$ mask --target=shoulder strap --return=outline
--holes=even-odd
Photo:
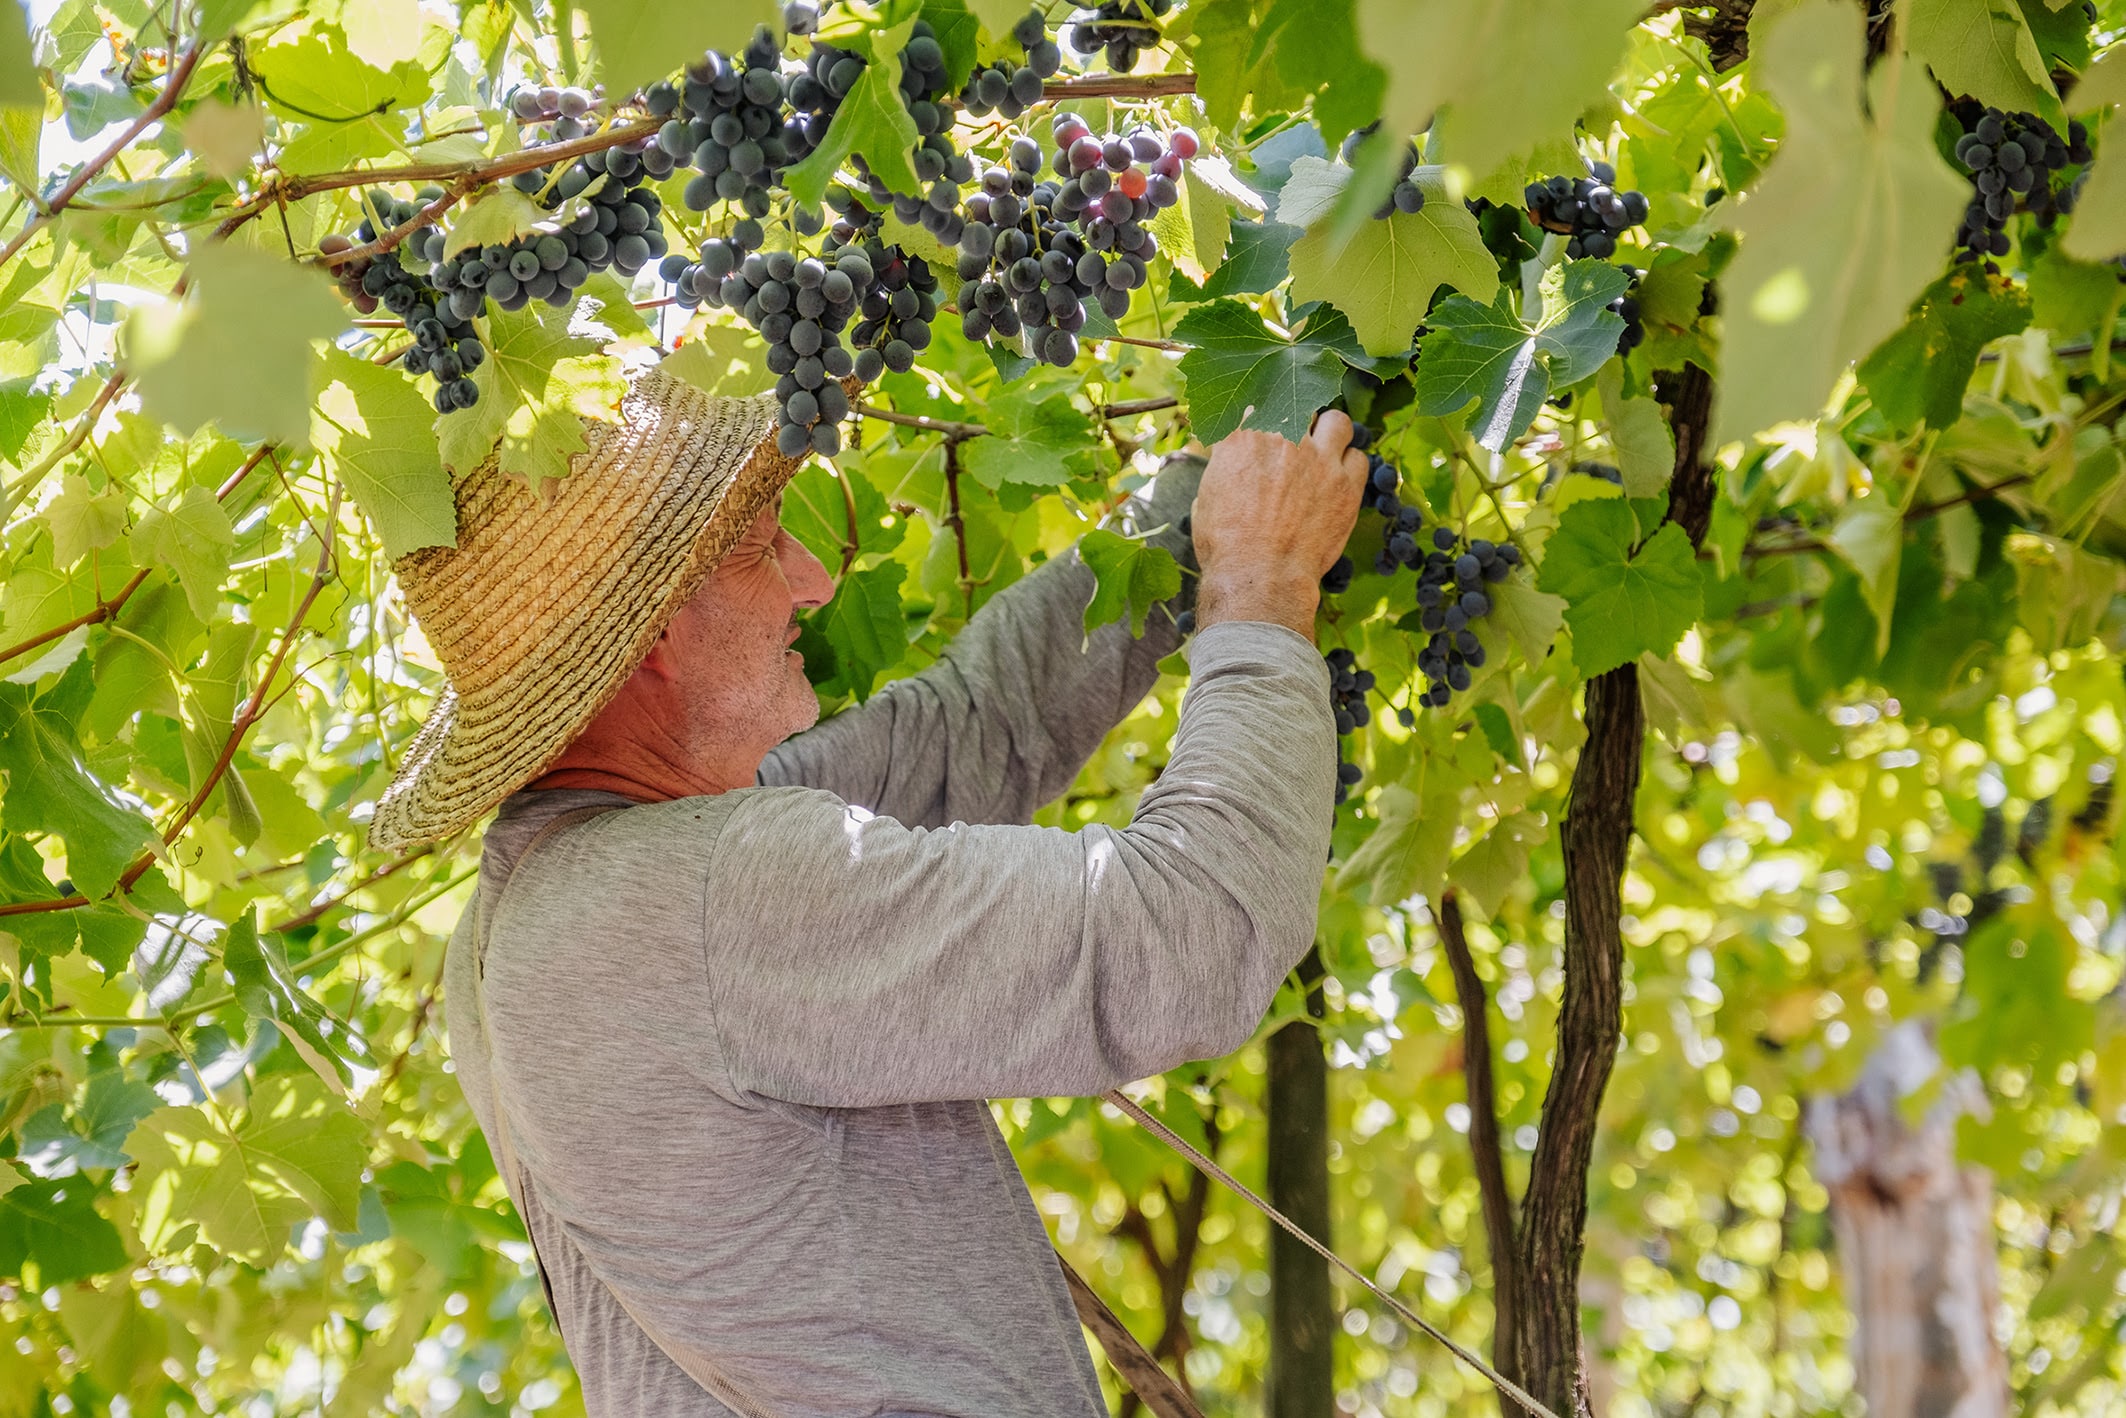
[[[618,809],[619,805],[593,805],[560,813],[541,826],[521,852],[510,872],[494,882],[491,898],[485,889],[476,892],[473,907],[476,913],[472,935],[474,999],[493,1092],[496,1160],[507,1192],[524,1222],[547,1302],[559,1332],[561,1321],[550,1278],[539,1253],[523,1198],[524,1179],[514,1152],[502,1090],[494,1083],[492,1033],[485,1000],[484,966],[488,943],[487,927],[513,875],[543,842],[563,828]],[[776,1418],[773,1412],[716,1371],[688,1372],[721,1403],[742,1418]],[[647,1334],[653,1333],[616,1293],[614,1297]]]

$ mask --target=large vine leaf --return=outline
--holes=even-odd
[[[443,465],[461,476],[475,470],[499,444],[499,470],[537,485],[569,474],[571,457],[589,447],[581,421],[586,417],[611,421],[627,387],[618,360],[600,350],[597,341],[570,333],[566,318],[537,301],[517,312],[494,311],[488,318],[488,358],[472,375],[482,392],[473,408],[432,416]]]
[[[860,701],[867,698],[879,672],[899,661],[906,650],[907,638],[899,593],[908,569],[898,561],[887,561],[877,566],[852,572],[841,578],[832,601],[823,612],[823,633],[835,652],[838,673]]]
[[[325,380],[315,407],[312,440],[334,474],[342,481],[369,519],[389,559],[423,547],[456,545],[456,519],[450,479],[437,455],[433,409],[405,375],[337,350],[327,356]],[[471,410],[452,416],[471,418]]]
[[[1970,188],[1948,165],[1933,142],[1936,96],[1911,66],[1879,64],[1863,96],[1864,17],[1838,0],[1805,0],[1767,26],[1752,63],[1786,111],[1789,134],[1737,221],[1744,242],[1725,282],[1726,342],[1716,424],[1721,442],[1746,435],[1781,420],[1814,416],[1844,368],[1897,328],[1945,255]]]
[[[609,92],[621,97],[670,75],[690,58],[712,49],[733,55],[743,48],[760,24],[776,25],[776,8],[766,0],[719,0],[715,4],[671,5],[655,0],[574,0],[589,20],[598,58],[598,71]]]
[[[77,890],[93,900],[109,893],[127,867],[144,852],[160,846],[160,838],[146,818],[127,805],[84,761],[77,722],[95,688],[88,660],[77,660],[42,697],[33,686],[0,682],[0,772],[5,774],[6,790],[0,801],[0,822],[12,831],[49,833],[64,840],[68,872]]]
[[[10,4],[0,8],[0,108],[41,109],[44,103],[44,91],[35,68],[26,12],[18,5]]]
[[[1181,571],[1167,550],[1099,528],[1083,535],[1078,544],[1080,558],[1096,577],[1095,589],[1084,611],[1084,629],[1088,635],[1099,626],[1128,617],[1132,635],[1142,635],[1147,616],[1157,603],[1177,594],[1181,588]]]
[[[1267,328],[1258,314],[1238,300],[1220,299],[1191,310],[1175,329],[1176,338],[1193,346],[1180,360],[1180,371],[1188,390],[1192,423],[1200,439],[1209,444],[1242,427],[1276,432],[1295,442],[1305,436],[1315,412],[1331,403],[1340,389],[1344,362],[1338,351],[1311,330],[1291,340]]]
[[[1072,406],[1067,390],[1017,387],[996,396],[982,412],[990,434],[964,444],[964,465],[984,486],[995,489],[1006,483],[1052,488],[1091,473],[1098,467],[1092,420]]]
[[[1477,403],[1471,426],[1481,446],[1501,451],[1527,430],[1550,390],[1575,383],[1593,373],[1614,351],[1624,321],[1607,307],[1628,287],[1628,276],[1607,262],[1582,260],[1555,269],[1545,277],[1543,314],[1535,327],[1524,326],[1510,291],[1502,290],[1488,307],[1460,294],[1446,299],[1430,316],[1430,332],[1421,340],[1416,381],[1419,411],[1442,417]]]
[[[1293,244],[1289,251],[1294,299],[1328,301],[1346,314],[1368,354],[1389,355],[1406,351],[1438,288],[1444,284],[1480,303],[1490,303],[1499,289],[1496,260],[1486,248],[1474,217],[1435,180],[1422,182],[1428,200],[1420,212],[1366,221],[1347,242],[1339,242],[1331,225],[1319,225]],[[1321,161],[1305,157],[1294,163],[1295,179],[1301,166]]]
[[[144,306],[127,327],[136,379],[145,410],[189,434],[211,421],[227,436],[298,444],[308,435],[313,341],[335,336],[346,324],[343,312],[324,277],[258,250],[212,241],[196,247],[189,260],[190,298],[182,303]]]
[[[2062,117],[2059,98],[2028,22],[2015,0],[1907,0],[1901,19],[1909,51],[1922,58],[1951,93],[1968,95],[2007,111],[2030,110],[2058,126]]]
[[[1490,0],[1480,5],[1451,0],[1357,0],[1358,31],[1364,49],[1389,71],[1382,126],[1389,133],[1416,133],[1433,124],[1427,158],[1463,167],[1479,181],[1505,162],[1555,134],[1568,132],[1583,111],[1607,98],[1607,84],[1619,66],[1630,30],[1646,9],[1638,0]]]
[[[237,1000],[252,1017],[272,1020],[299,1055],[328,1086],[343,1095],[354,1080],[353,1066],[374,1067],[362,1038],[333,1017],[300,984],[279,945],[270,937],[261,938],[251,912],[244,912],[232,924],[223,941],[223,965],[231,979]]]
[[[1591,678],[1648,653],[1666,654],[1702,615],[1702,580],[1689,539],[1680,526],[1668,522],[1634,552],[1638,529],[1631,506],[1618,498],[1580,502],[1565,511],[1546,546],[1537,582],[1540,590],[1566,598],[1565,619],[1573,634],[1573,660],[1584,676]]]
[[[203,1238],[234,1257],[264,1265],[284,1250],[290,1227],[315,1215],[340,1232],[354,1229],[369,1135],[361,1121],[308,1076],[277,1073],[261,1080],[253,1091],[248,1115],[232,1134],[195,1107],[164,1107],[149,1115],[132,1134],[126,1148],[138,1161],[144,1228],[151,1235],[171,1231],[178,1217],[197,1223]]]
[[[38,1283],[43,1286],[63,1285],[128,1264],[128,1253],[117,1229],[94,1208],[96,1188],[79,1175],[14,1185],[0,1192],[0,1275],[20,1277],[26,1261],[36,1263]]]

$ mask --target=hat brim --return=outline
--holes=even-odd
[[[460,545],[412,553],[395,567],[409,603],[443,659],[450,680],[376,808],[367,837],[373,849],[393,851],[462,832],[548,768],[619,693],[679,609],[806,460],[785,457],[774,447],[774,398],[719,399],[654,370],[635,381],[617,424],[591,426],[590,447],[548,502],[489,464],[459,484]],[[439,645],[438,629],[445,618],[482,618],[482,633]]]

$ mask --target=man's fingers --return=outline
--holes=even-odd
[[[1333,459],[1350,444],[1353,434],[1353,426],[1348,414],[1340,410],[1324,409],[1316,417],[1308,438],[1324,453]]]

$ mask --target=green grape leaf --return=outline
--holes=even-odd
[[[967,7],[977,18],[993,39],[1003,42],[1009,35],[1016,23],[1034,7],[1025,0],[967,0]]]
[[[1740,438],[1782,420],[1813,417],[1843,370],[1903,323],[1907,311],[1942,263],[1970,188],[1941,157],[1932,137],[1939,106],[1934,91],[1891,64],[1876,65],[1867,95],[1863,93],[1864,17],[1838,0],[1804,0],[1765,29],[1751,64],[1785,110],[1789,132],[1752,196],[1735,217],[1743,244],[1724,281],[1725,339],[1715,442]]]
[[[755,331],[734,325],[708,324],[698,338],[688,339],[658,366],[666,373],[682,379],[710,393],[727,397],[738,397],[765,392],[776,382],[764,364],[767,346]]]
[[[1923,59],[1951,94],[1967,95],[2008,111],[2031,110],[2057,127],[2063,125],[2060,101],[2035,38],[2015,0],[1909,0],[1902,20],[1907,48]]]
[[[124,533],[127,520],[127,500],[114,486],[106,486],[101,493],[92,491],[85,476],[67,476],[61,491],[42,510],[53,544],[53,567],[67,569],[90,551],[109,547]]]
[[[906,622],[902,611],[900,595],[907,568],[895,560],[857,571],[840,578],[834,598],[823,611],[823,633],[835,652],[841,675],[860,701],[868,697],[878,674],[898,662],[907,651]],[[947,532],[940,540],[950,540]]]
[[[1317,226],[1332,215],[1352,176],[1351,169],[1322,157],[1302,155],[1293,160],[1279,192],[1275,216],[1277,223],[1306,229]]]
[[[43,87],[35,67],[26,11],[20,4],[0,5],[0,108],[20,108],[40,112],[45,102]]]
[[[1961,418],[1965,395],[1984,347],[1995,338],[2019,332],[2031,322],[2032,299],[2023,286],[2002,276],[1988,276],[1974,264],[1962,263],[1927,289],[1905,325],[1861,361],[1856,372],[1879,410],[1897,427],[1910,430],[1921,422],[1943,430]]]
[[[1502,818],[1449,866],[1448,876],[1452,883],[1473,902],[1481,916],[1497,915],[1516,886],[1527,880],[1530,850],[1545,839],[1548,831],[1539,815],[1524,810]]]
[[[1208,445],[1240,427],[1268,430],[1296,442],[1304,437],[1315,413],[1340,393],[1344,364],[1338,352],[1311,330],[1295,340],[1284,338],[1265,327],[1259,314],[1237,300],[1222,299],[1191,309],[1175,329],[1176,338],[1193,346],[1179,361],[1196,435]]]
[[[797,201],[817,208],[835,172],[852,156],[862,157],[871,170],[896,193],[917,194],[918,186],[910,156],[920,136],[898,89],[901,73],[899,54],[913,27],[913,19],[871,35],[873,57],[836,111],[822,145],[784,175],[784,186]]]
[[[1526,431],[1550,390],[1575,383],[1596,371],[1614,352],[1624,321],[1607,307],[1628,287],[1629,277],[1604,261],[1581,260],[1554,269],[1544,277],[1542,318],[1533,330],[1524,325],[1514,308],[1514,293],[1502,289],[1488,307],[1461,295],[1449,297],[1430,315],[1430,332],[1421,340],[1416,379],[1419,412],[1435,416],[1455,414],[1475,400],[1477,407],[1472,426],[1482,446],[1499,452]]]
[[[259,156],[265,136],[263,111],[254,103],[233,104],[211,99],[196,105],[184,118],[181,129],[184,144],[199,156],[203,168],[226,181],[234,182],[248,172]]]
[[[1229,199],[1201,177],[1198,164],[1190,164],[1177,185],[1180,201],[1156,214],[1150,226],[1162,252],[1166,254],[1176,270],[1191,281],[1202,282],[1222,264],[1233,221]]]
[[[731,0],[727,3],[674,6],[654,0],[574,0],[590,22],[601,77],[611,95],[623,96],[670,76],[684,61],[711,49],[733,55],[742,50],[762,23],[779,29],[777,9],[767,0]]]
[[[70,1112],[55,1103],[23,1122],[18,1160],[29,1162],[41,1176],[67,1175],[86,1168],[111,1169],[124,1165],[129,1159],[122,1146],[139,1121],[161,1105],[161,1098],[149,1084],[128,1078],[117,1065],[107,1063],[92,1070],[78,1106]]]
[[[568,476],[571,456],[588,448],[582,418],[612,419],[627,388],[619,361],[601,351],[596,341],[569,333],[567,317],[540,302],[515,313],[495,310],[488,319],[489,356],[473,374],[482,396],[472,408],[429,417],[439,438],[442,464],[461,476],[476,469],[499,443],[499,470],[539,486],[544,479]]]
[[[961,447],[966,469],[992,491],[1007,482],[1039,487],[1054,487],[1096,471],[1097,455],[1093,421],[1071,405],[1067,391],[1053,389],[1010,389],[995,397],[983,412],[990,436],[970,440]]]
[[[1388,77],[1359,36],[1352,0],[1274,0],[1252,33],[1250,66],[1257,112],[1284,106],[1296,108],[1303,97],[1313,95],[1313,116],[1329,145],[1338,143],[1347,133],[1379,118]]]
[[[1567,603],[1563,597],[1539,591],[1524,573],[1517,572],[1504,581],[1490,585],[1486,590],[1493,609],[1477,626],[1481,638],[1491,642],[1496,631],[1501,631],[1519,646],[1528,665],[1538,666],[1547,658],[1563,624]]]
[[[1391,355],[1406,352],[1436,290],[1444,284],[1484,305],[1498,293],[1497,263],[1484,244],[1474,217],[1439,184],[1425,182],[1426,203],[1420,212],[1367,220],[1348,242],[1340,242],[1326,225],[1310,231],[1289,249],[1293,297],[1299,301],[1324,300],[1344,311],[1368,354]]]
[[[1605,365],[1597,384],[1625,494],[1632,498],[1656,497],[1666,492],[1674,475],[1674,436],[1657,400],[1644,397],[1624,397],[1622,362]]]
[[[1093,572],[1097,583],[1084,611],[1084,629],[1088,636],[1097,627],[1128,617],[1132,635],[1142,636],[1147,616],[1156,604],[1177,594],[1181,588],[1181,571],[1170,552],[1097,527],[1081,536],[1077,547],[1081,561]]]
[[[1620,499],[1580,502],[1565,511],[1547,544],[1537,581],[1540,590],[1566,598],[1565,620],[1572,630],[1574,662],[1588,679],[1631,661],[1642,653],[1667,654],[1702,614],[1702,580],[1691,543],[1681,527],[1668,522],[1633,553],[1638,528],[1631,507]]]
[[[1302,229],[1274,221],[1256,222],[1238,219],[1232,221],[1224,260],[1202,285],[1200,295],[1205,299],[1269,292],[1283,282],[1289,273],[1290,247],[1303,234]]]
[[[129,1256],[118,1230],[94,1208],[95,1187],[79,1175],[24,1183],[0,1193],[0,1275],[22,1277],[25,1263],[36,1263],[38,1286],[64,1285],[128,1265]]]
[[[2114,45],[2099,56],[2088,66],[2065,99],[2065,111],[2071,115],[2087,115],[2126,101],[2126,47]]]
[[[1358,34],[1363,50],[1389,71],[1381,126],[1387,133],[1418,133],[1433,124],[1427,156],[1465,168],[1474,181],[1554,135],[1569,132],[1583,111],[1608,99],[1607,84],[1622,65],[1627,38],[1646,7],[1637,0],[1488,0],[1480,5],[1457,0],[1357,0]]]
[[[128,1139],[127,1150],[139,1161],[135,1189],[142,1195],[144,1231],[174,1230],[179,1223],[197,1223],[202,1238],[229,1255],[260,1266],[283,1253],[291,1226],[319,1215],[335,1230],[355,1229],[369,1134],[362,1121],[305,1075],[275,1074],[262,1079],[253,1091],[248,1115],[231,1136],[195,1107],[164,1107],[149,1115]]]
[[[1379,824],[1334,875],[1338,891],[1367,886],[1371,904],[1383,909],[1418,896],[1437,902],[1445,884],[1448,860],[1460,818],[1459,790],[1467,780],[1444,759],[1427,753],[1420,761],[1414,786],[1394,782],[1383,787],[1370,804]]]
[[[232,982],[236,999],[253,1018],[270,1019],[319,1078],[342,1096],[354,1077],[352,1065],[374,1067],[367,1047],[361,1037],[334,1017],[299,984],[278,942],[261,937],[249,910],[234,919],[222,943],[222,963]]]
[[[1882,656],[1889,647],[1893,608],[1897,597],[1904,528],[1901,511],[1891,498],[1880,493],[1848,502],[1826,540],[1859,575],[1864,597],[1876,620],[1876,656]]]
[[[236,539],[229,516],[209,489],[195,485],[187,488],[172,508],[150,508],[142,514],[130,537],[136,560],[170,566],[195,616],[203,622],[213,619],[220,605],[222,584],[228,573]]]
[[[390,560],[422,547],[456,545],[456,514],[449,476],[437,458],[433,408],[405,375],[336,349],[327,356],[324,385],[315,404],[312,438],[328,469],[344,484],[368,518]]]
[[[527,194],[505,184],[494,187],[470,205],[457,209],[446,233],[444,252],[446,258],[468,248],[507,244],[517,237],[534,231],[550,214]]]
[[[191,293],[183,303],[142,306],[127,324],[132,363],[144,410],[188,434],[212,421],[228,437],[300,444],[309,431],[310,377],[316,362],[312,341],[331,338],[345,327],[345,315],[323,276],[256,249],[211,242],[196,245],[187,264]]]
[[[264,78],[268,101],[286,117],[305,124],[321,121],[331,126],[356,126],[352,120],[401,108],[419,107],[433,89],[422,65],[410,60],[381,69],[354,54],[339,26],[315,24],[268,44],[249,48],[247,57],[254,70]]]
[[[68,873],[77,889],[92,900],[106,895],[135,858],[162,845],[149,821],[125,805],[82,759],[77,722],[94,687],[88,660],[77,660],[41,698],[28,686],[0,683],[0,771],[6,775],[6,793],[0,800],[0,822],[13,832],[49,832],[65,841]]]
[[[2115,117],[2109,125],[2113,131],[2112,141],[2105,151],[2098,154],[2076,203],[2073,219],[2059,246],[2068,257],[2091,263],[2106,262],[2126,252],[2126,150],[2126,144],[2116,135],[2126,132],[2126,127]]]

